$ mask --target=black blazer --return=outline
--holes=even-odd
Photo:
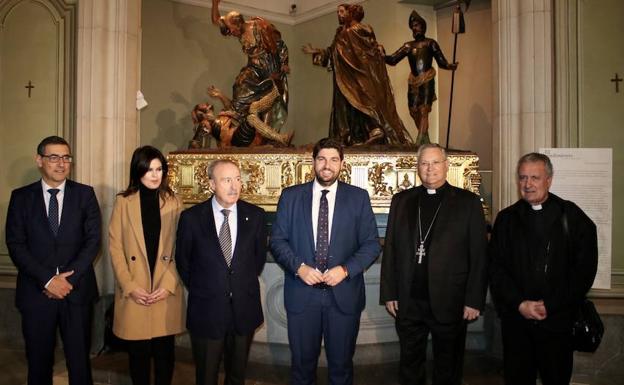
[[[266,245],[267,239],[265,213],[263,209],[241,200],[237,201],[237,237],[231,267],[227,266],[218,241],[218,232],[215,226],[211,198],[206,201],[182,212],[178,225],[175,254],[178,272],[189,293],[187,312],[187,329],[193,334],[213,339],[223,338],[231,325],[227,324],[227,314],[233,310],[235,331],[240,334],[251,334],[263,321],[258,278],[266,261]]]
[[[483,311],[487,285],[487,242],[485,221],[481,202],[478,196],[466,190],[449,185],[442,200],[439,213],[433,229],[433,236],[428,252],[431,257],[428,262],[428,278],[430,303],[433,314],[437,321],[445,323],[456,322],[462,319],[464,305]],[[421,196],[427,193],[422,185],[402,192],[393,196],[389,215],[381,270],[380,303],[395,300],[399,300],[399,315],[402,309],[401,302],[409,300],[412,284],[412,275],[415,253],[418,202]]]
[[[70,303],[83,304],[91,302],[98,296],[97,286],[92,263],[99,251],[101,238],[101,216],[97,200],[92,187],[68,180],[66,181],[60,225],[57,236],[53,235],[48,222],[41,182],[40,180],[29,185],[16,189],[12,193],[7,214],[6,233],[6,241],[10,256],[18,270],[16,293],[16,304],[18,308],[35,307],[51,300],[43,294],[44,286],[55,274],[57,267],[61,273],[73,270],[74,273],[66,279],[73,285],[73,289],[66,298]]]
[[[490,290],[499,315],[503,318],[523,319],[517,308],[525,300],[543,300],[547,311],[547,319],[538,322],[541,326],[553,330],[570,331],[573,317],[578,305],[592,286],[597,271],[598,255],[597,235],[596,224],[573,202],[563,200],[550,192],[546,204],[553,205],[553,209],[560,213],[544,235],[548,242],[548,251],[546,255],[542,293],[543,297],[534,299],[530,293],[535,285],[535,275],[536,263],[532,257],[530,229],[532,225],[530,204],[521,200],[501,211],[497,216],[490,243]],[[563,218],[564,211],[567,218],[568,230],[566,234]]]

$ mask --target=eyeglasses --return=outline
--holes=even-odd
[[[50,155],[41,155],[42,158],[48,158],[49,162],[53,163],[57,163],[61,161],[61,160],[65,163],[72,163],[73,161],[73,156],[69,155],[65,155],[61,156],[56,154],[52,154]]]
[[[446,160],[435,160],[437,161],[425,162],[418,162],[418,166],[424,168],[433,167],[437,167],[446,162]]]

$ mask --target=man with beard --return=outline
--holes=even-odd
[[[575,203],[563,199],[549,192],[554,171],[550,160],[545,154],[529,153],[520,158],[517,167],[517,181],[521,199],[498,214],[490,243],[491,271],[491,291],[501,323],[504,359],[504,375],[506,385],[535,384],[538,371],[542,385],[569,384],[573,367],[573,353],[571,343],[572,322],[575,311],[591,287],[596,273],[598,256],[596,225]]]
[[[333,72],[333,98],[329,132],[329,136],[340,141],[346,146],[366,144],[407,144],[413,142],[397,113],[393,94],[382,54],[373,31],[369,25],[361,23],[364,13],[362,6],[357,4],[341,4],[337,10],[339,25],[332,43],[327,49],[314,48],[309,44],[303,47],[303,52],[313,56],[313,64],[326,67]]]
[[[451,186],[447,181],[449,162],[444,149],[437,144],[423,144],[418,151],[418,174],[423,185],[398,193],[393,197],[389,214],[381,270],[380,301],[396,319],[396,327],[400,343],[400,383],[424,385],[426,381],[426,355],[429,332],[432,336],[433,358],[433,385],[460,385],[462,381],[463,359],[467,326],[467,322],[477,319],[484,307],[487,283],[487,252],[486,227],[481,201],[478,196],[466,190]]]
[[[313,151],[314,181],[290,187],[283,191],[280,198],[271,238],[271,248],[274,258],[285,269],[284,300],[288,318],[288,331],[291,353],[291,384],[314,384],[321,343],[323,339],[328,363],[329,384],[353,384],[353,364],[352,359],[359,329],[360,315],[365,306],[365,298],[363,272],[377,257],[380,251],[376,223],[367,191],[338,181],[339,174],[344,164],[343,148],[339,141],[326,137],[315,144]]]
[[[409,17],[409,27],[413,33],[414,40],[406,43],[391,55],[385,56],[385,63],[394,66],[407,56],[411,71],[408,81],[408,105],[410,113],[418,129],[417,145],[430,143],[428,132],[428,118],[433,103],[437,98],[435,92],[435,78],[436,72],[432,65],[433,58],[441,69],[452,70],[457,69],[457,63],[449,64],[443,54],[438,44],[435,40],[425,37],[426,27],[426,21],[414,10]]]

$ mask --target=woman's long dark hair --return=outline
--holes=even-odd
[[[123,191],[118,194],[126,197],[135,193],[138,191],[141,184],[141,178],[148,172],[152,160],[156,159],[160,160],[162,167],[162,178],[160,186],[158,187],[159,195],[163,200],[169,197],[173,197],[174,193],[168,185],[168,181],[167,177],[168,173],[168,167],[166,159],[159,150],[152,146],[147,145],[137,148],[133,153],[130,166],[130,174],[128,187]]]

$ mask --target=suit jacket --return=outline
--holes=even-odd
[[[449,185],[443,196],[438,216],[434,224],[431,242],[427,252],[430,257],[428,265],[429,302],[434,316],[438,322],[447,323],[456,322],[462,319],[464,305],[483,311],[487,284],[487,248],[486,227],[481,202],[478,196],[466,190]],[[380,303],[395,300],[399,300],[399,315],[401,311],[401,302],[407,301],[410,297],[415,259],[416,245],[417,212],[420,197],[427,192],[422,185],[402,192],[393,196],[389,215],[381,270]]]
[[[379,255],[380,248],[376,223],[367,191],[338,181],[331,232],[329,250],[328,269],[342,264],[348,269],[349,277],[331,289],[340,310],[349,314],[360,312],[365,308],[365,291],[363,273]],[[284,298],[286,310],[295,313],[301,312],[305,309],[309,295],[316,289],[303,282],[296,274],[302,262],[313,267],[315,263],[315,247],[312,224],[312,198],[313,182],[287,188],[283,191],[279,200],[276,219],[272,226],[271,247],[274,258],[285,270]]]
[[[182,202],[176,196],[160,201],[160,213],[161,225],[160,238],[153,275],[151,274],[147,255],[141,215],[140,194],[136,193],[126,197],[117,196],[111,217],[109,228],[109,245],[111,260],[117,283],[115,290],[115,307],[113,331],[118,337],[129,340],[141,340],[184,332],[184,292],[178,276],[173,255],[176,229],[179,216],[182,209]],[[148,306],[138,304],[128,295],[137,288],[142,288],[148,292],[161,288],[168,290],[170,295],[164,300]]]
[[[178,272],[189,292],[187,316],[187,327],[190,332],[196,335],[213,339],[222,339],[232,326],[228,320],[233,320],[235,331],[239,334],[251,334],[263,321],[258,278],[266,261],[266,245],[267,239],[265,213],[261,208],[241,200],[237,201],[237,236],[232,258],[231,267],[228,268],[220,246],[212,208],[212,197],[206,201],[184,211],[181,216],[178,227],[176,245],[176,256]]]
[[[67,280],[73,285],[73,289],[66,298],[67,302],[83,305],[91,302],[99,295],[92,263],[100,249],[101,229],[101,216],[97,200],[92,187],[68,180],[66,182],[60,224],[56,238],[50,229],[46,211],[41,182],[39,181],[12,191],[7,215],[6,232],[6,241],[11,259],[18,269],[16,293],[16,304],[19,309],[29,307],[33,308],[53,300],[47,298],[43,292],[45,284],[55,275],[58,267],[59,272],[75,271]]]

